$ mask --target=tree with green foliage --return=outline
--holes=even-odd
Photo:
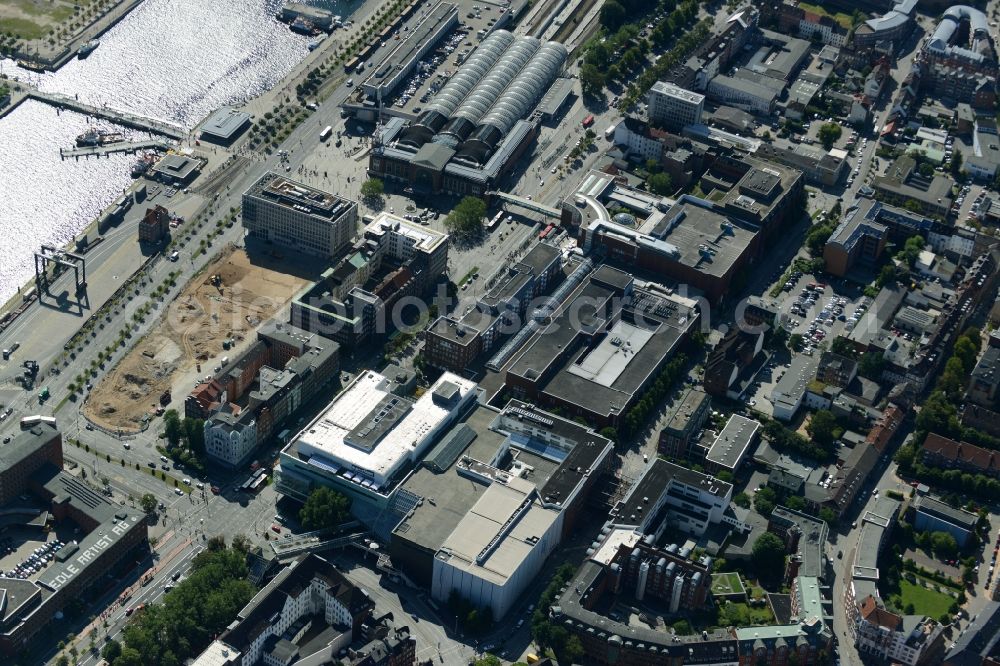
[[[896,266],[890,263],[883,266],[875,282],[875,286],[879,289],[889,284],[895,283],[898,277],[897,273]]]
[[[824,123],[820,128],[818,132],[818,138],[826,150],[830,150],[835,142],[842,136],[842,129],[839,124],[831,123]]]
[[[738,506],[747,509],[751,507],[751,502],[749,496],[745,493],[740,492],[732,498],[732,502]]]
[[[152,513],[156,509],[158,502],[155,496],[150,493],[144,493],[140,499],[140,506],[143,511],[148,514]]]
[[[952,534],[942,531],[936,531],[931,534],[931,550],[940,558],[952,558],[957,556],[959,547],[955,538]]]
[[[232,548],[245,554],[249,553],[252,548],[252,543],[248,537],[244,534],[235,534],[232,539]]]
[[[774,509],[778,501],[777,494],[772,488],[765,486],[755,493],[754,500],[754,507],[757,512],[764,516],[770,516]]]
[[[836,440],[836,436],[835,432],[838,426],[834,415],[828,410],[817,410],[811,417],[806,429],[813,441],[824,448],[830,448]]]
[[[755,569],[759,575],[766,577],[780,577],[784,572],[785,544],[778,536],[770,532],[763,532],[754,542],[751,555]]]
[[[496,656],[492,654],[486,654],[485,656],[479,659],[474,662],[474,666],[502,666],[503,662]]]
[[[952,353],[955,358],[957,358],[967,373],[972,371],[976,365],[979,347],[979,342],[977,338],[974,342],[970,335],[964,334],[956,340],[953,346]]]
[[[579,76],[581,91],[584,97],[594,98],[599,97],[605,86],[606,82],[605,73],[594,64],[588,63],[584,63],[580,69]]]
[[[246,580],[248,572],[245,555],[232,549],[223,548],[218,550],[203,550],[192,561],[189,576],[179,583],[170,594],[164,597],[162,603],[148,605],[142,613],[134,615],[121,633],[121,650],[110,664],[117,666],[180,665],[195,657],[236,618],[237,614],[252,598],[257,590]]]
[[[819,512],[818,517],[825,522],[826,522],[829,527],[835,527],[838,521],[836,513],[831,509],[827,507],[822,507]]]
[[[837,336],[831,344],[830,351],[837,354],[850,358],[856,358],[857,354],[856,348],[854,346],[847,338]]]
[[[907,199],[903,204],[903,208],[908,211],[916,213],[921,213],[921,207],[920,203],[913,199]]]
[[[343,522],[349,514],[350,500],[345,495],[326,487],[320,487],[311,491],[299,514],[300,521],[306,530],[313,530],[328,529],[336,526]]]
[[[821,223],[813,226],[806,235],[805,244],[806,248],[812,256],[821,256],[827,242],[835,229],[835,225],[831,222]]]
[[[376,178],[369,178],[361,184],[360,193],[363,199],[370,200],[376,200],[382,197],[385,190],[383,180]]]
[[[959,357],[953,356],[946,361],[945,366],[937,382],[937,389],[943,392],[952,403],[957,403],[961,398],[965,391],[967,384],[967,371],[963,366],[962,360]]]
[[[906,239],[904,246],[897,254],[896,258],[908,265],[910,268],[914,265],[925,245],[925,241],[922,236],[916,235]]]
[[[482,233],[483,223],[486,213],[486,204],[482,199],[472,196],[466,196],[454,207],[445,220],[445,225],[452,233],[462,236],[475,236]]]
[[[600,13],[600,24],[611,30],[615,30],[625,23],[627,16],[625,8],[616,0],[608,0],[602,7]]]
[[[884,355],[877,351],[869,351],[861,356],[858,367],[858,371],[861,376],[874,381],[880,381],[886,362]]]
[[[831,460],[834,455],[833,447],[823,447],[798,433],[787,428],[781,422],[758,415],[758,419],[763,423],[763,435],[775,450],[783,452],[793,452],[823,462]]]
[[[557,659],[560,664],[575,664],[579,663],[586,653],[579,637],[575,635],[571,635],[567,639],[560,650],[556,653]]]
[[[122,650],[122,646],[117,640],[111,639],[106,642],[101,652],[101,657],[109,663],[113,663],[120,655]]]
[[[672,188],[672,181],[670,176],[666,173],[661,172],[650,175],[647,180],[647,185],[650,192],[660,195],[666,195],[670,193]]]
[[[558,568],[549,583],[540,595],[534,611],[531,617],[531,635],[536,644],[543,650],[551,647],[555,652],[560,653],[569,636],[567,631],[560,625],[552,623],[549,618],[549,611],[552,604],[564,585],[572,578],[575,572],[573,565],[566,563]]]
[[[177,410],[173,409],[168,409],[163,416],[165,436],[172,448],[178,446],[183,435],[183,427]]]
[[[961,174],[963,163],[963,155],[961,151],[955,149],[950,165],[950,171],[953,177],[959,177]]]
[[[787,343],[788,348],[793,351],[797,351],[801,349],[804,341],[803,335],[798,333],[794,333],[789,336]]]
[[[798,511],[804,511],[806,508],[805,500],[800,496],[796,495],[792,495],[785,498],[784,504],[787,508]]]
[[[201,419],[185,417],[182,422],[184,433],[190,450],[198,456],[204,454],[204,421]]]

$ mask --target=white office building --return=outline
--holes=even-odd
[[[199,666],[255,666],[262,663],[266,666],[279,666],[285,662],[270,647],[276,642],[296,643],[315,625],[322,623],[337,630],[333,635],[333,645],[347,646],[363,621],[370,617],[375,605],[366,591],[353,585],[332,564],[316,555],[308,555],[287,565],[241,610],[233,623],[193,663]]]
[[[611,521],[618,525],[633,527],[644,533],[651,533],[669,523],[676,529],[697,536],[703,536],[710,526],[722,523],[744,532],[747,526],[726,513],[732,497],[733,485],[715,478],[657,458],[647,466],[642,476],[632,487],[627,496],[616,504],[611,513]]]
[[[420,461],[427,447],[476,399],[476,383],[450,373],[444,373],[433,386],[415,401],[391,393],[393,383],[377,372],[367,371],[356,377],[352,384],[291,442],[290,446],[296,449],[301,458],[339,484],[355,484],[378,491],[386,486],[407,465]]]
[[[310,254],[333,258],[349,244],[356,232],[358,220],[357,203],[288,179],[273,172],[268,172],[245,192],[242,199],[242,219],[244,227],[251,238],[275,243]]]
[[[655,125],[678,130],[688,125],[700,124],[704,107],[705,96],[663,81],[658,81],[653,85],[648,94],[648,112],[649,120]]]

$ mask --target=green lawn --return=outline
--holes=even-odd
[[[735,594],[745,592],[738,573],[720,573],[712,575],[712,592],[715,594]]]
[[[745,603],[739,602],[723,603],[718,609],[713,628],[732,626],[766,626],[772,624],[775,618],[769,607],[765,605],[763,606],[752,607]]]
[[[46,34],[45,28],[31,20],[12,17],[0,18],[0,34],[5,33],[11,34],[23,39],[36,39],[42,37]]]
[[[0,6],[0,34],[7,33],[16,35],[23,39],[36,39],[41,38],[48,34],[49,30],[70,17],[74,14],[73,3],[66,0],[57,0],[53,2],[43,2],[39,0],[5,0]]]
[[[955,600],[952,596],[920,585],[911,583],[904,578],[900,582],[900,594],[904,607],[909,603],[913,603],[915,614],[925,614],[935,619],[948,612],[949,608]]]
[[[852,21],[851,16],[841,12],[832,13],[826,9],[819,5],[810,4],[805,2],[798,2],[799,6],[805,11],[819,15],[825,15],[831,17],[841,25],[845,29],[850,30],[852,26]]]

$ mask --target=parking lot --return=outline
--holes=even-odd
[[[57,552],[65,546],[66,542],[58,539],[55,534],[47,534],[38,529],[18,528],[7,531],[0,539],[0,575],[8,578],[31,579],[51,565]],[[62,539],[69,539],[66,535]]]
[[[459,4],[459,24],[441,40],[440,44],[420,61],[412,74],[399,85],[393,96],[385,100],[386,105],[415,114],[420,114],[424,107],[479,44],[504,16],[508,9],[502,6],[496,6],[485,2],[478,4],[464,2]],[[365,79],[367,75],[358,77],[359,82]]]
[[[839,335],[848,336],[871,304],[871,299],[839,282],[835,285],[828,284],[810,275],[794,271],[782,286],[781,296],[773,300],[779,311],[779,317],[790,334],[802,336],[801,342],[793,353],[818,355],[829,349],[832,341]],[[768,364],[761,369],[746,390],[745,403],[753,409],[769,416],[773,413],[770,397],[775,386],[785,373],[792,354],[779,351]]]
[[[955,202],[956,225],[967,225],[973,221],[977,221],[980,219],[979,210],[980,205],[987,196],[986,189],[981,185],[976,184],[964,186]]]
[[[848,335],[871,304],[872,299],[861,295],[837,294],[830,285],[798,272],[792,272],[792,278],[783,286],[783,293],[787,294],[781,305],[781,312],[789,314],[788,327],[789,332],[803,336],[803,344],[797,351],[811,356],[815,350],[827,348],[831,340],[841,333]]]

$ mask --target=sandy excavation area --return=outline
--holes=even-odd
[[[191,281],[172,303],[151,332],[110,372],[103,377],[89,395],[84,407],[85,415],[94,422],[107,428],[134,431],[140,428],[144,420],[154,414],[165,392],[170,391],[174,400],[184,397],[174,392],[187,392],[197,377],[211,374],[222,356],[238,353],[260,324],[275,315],[308,283],[308,279],[281,271],[281,261],[269,258],[262,262],[256,256],[252,264],[244,249],[228,251]],[[231,350],[224,350],[223,342],[228,339],[232,341]]]

